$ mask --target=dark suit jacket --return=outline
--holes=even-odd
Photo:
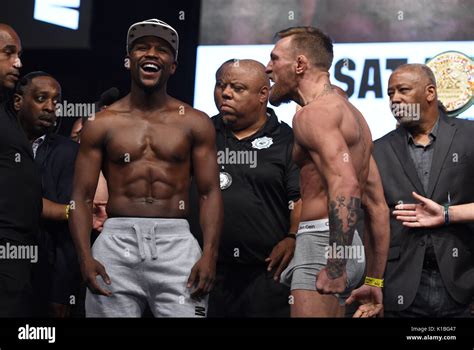
[[[453,205],[474,202],[474,122],[452,118],[441,115],[439,123],[438,136],[436,140],[428,189],[425,193],[408,150],[406,130],[401,127],[391,132],[375,142],[374,154],[382,179],[386,201],[391,211],[398,202],[409,203],[416,202],[410,193],[414,191],[441,204],[447,203],[448,191]],[[414,300],[420,280],[426,244],[427,234],[431,235],[436,256],[443,282],[450,295],[459,303],[468,304],[471,300],[474,293],[474,226],[467,224],[453,224],[436,228],[406,228],[391,215],[390,222],[391,236],[389,253],[385,276],[384,303],[387,311],[401,311],[410,306]]]
[[[77,257],[67,222],[58,222],[42,220],[41,228],[43,241],[49,257],[51,285],[49,295],[49,301],[64,304],[69,304],[71,294],[77,299],[77,292],[81,282],[81,277]],[[78,144],[63,136],[53,134],[48,136],[38,149],[35,160],[41,170],[43,193],[43,197],[55,202],[68,205],[71,196],[73,180],[75,159],[79,148]]]

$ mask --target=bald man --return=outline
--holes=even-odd
[[[410,209],[415,201],[423,202],[423,197],[444,205],[443,226],[428,228],[406,225],[394,218],[390,221],[391,239],[385,276],[384,303],[386,317],[469,317],[469,305],[474,293],[474,230],[470,224],[450,220],[450,205],[460,205],[474,201],[474,187],[471,182],[474,177],[473,144],[474,122],[455,118],[448,118],[438,105],[436,81],[431,68],[421,64],[407,64],[399,67],[389,76],[388,91],[392,113],[401,126],[375,142],[374,157],[378,165],[388,206],[392,210],[397,207],[396,215],[406,216],[404,209]],[[423,196],[412,199],[413,191]]]
[[[289,288],[279,282],[281,273],[292,258],[295,245],[295,234],[299,218],[300,201],[298,171],[291,159],[293,136],[291,128],[284,123],[279,122],[273,110],[267,108],[269,85],[264,66],[256,60],[228,60],[217,71],[214,95],[219,114],[212,118],[217,134],[216,140],[220,173],[220,183],[224,204],[224,223],[217,266],[216,283],[209,299],[209,317],[290,317],[289,299],[290,293]]]
[[[32,263],[36,263],[38,259],[38,247],[36,243],[36,238],[42,206],[41,178],[35,166],[32,148],[15,115],[12,103],[13,90],[19,78],[19,71],[22,66],[20,58],[22,50],[20,38],[10,26],[0,23],[0,177],[0,317],[27,317],[32,316],[32,301],[33,291],[31,285]],[[25,253],[15,257],[9,254],[15,251]]]

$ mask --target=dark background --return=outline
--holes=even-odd
[[[136,0],[124,2],[107,0],[103,1],[81,1],[81,13],[90,5],[90,28],[79,28],[85,31],[89,39],[89,49],[39,49],[31,47],[31,33],[33,32],[40,36],[40,40],[44,43],[45,35],[49,41],[62,40],[69,30],[33,20],[34,0],[29,0],[15,1],[15,5],[1,3],[0,8],[0,21],[12,25],[19,35],[29,39],[23,42],[22,75],[35,70],[42,70],[52,74],[60,83],[63,91],[63,99],[71,103],[83,103],[96,101],[102,92],[115,85],[120,91],[122,97],[130,90],[130,77],[123,65],[125,55],[126,37],[129,26],[136,22],[152,18],[163,20],[175,28],[179,35],[180,42],[177,73],[168,82],[168,92],[173,96],[189,104],[193,103],[196,54],[199,34],[200,0],[162,0],[156,1]],[[58,133],[68,135],[75,118],[62,118]],[[27,25],[23,23],[15,26],[15,22],[21,19],[32,24]],[[44,31],[37,28],[51,27],[49,31]]]

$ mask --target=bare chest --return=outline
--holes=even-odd
[[[138,120],[132,121],[122,121],[113,127],[109,132],[105,147],[108,160],[117,164],[124,164],[131,163],[141,160],[146,161],[161,160],[172,163],[181,163],[189,159],[192,140],[190,132],[185,126],[175,123],[162,123],[154,121]]]

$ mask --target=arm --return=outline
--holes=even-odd
[[[41,217],[45,219],[57,221],[64,221],[68,220],[67,216],[66,215],[66,209],[67,205],[63,204],[60,204],[49,200],[45,198],[42,199],[43,203],[43,208],[42,212]]]
[[[274,246],[270,254],[265,260],[268,264],[267,270],[270,271],[275,267],[274,280],[279,282],[281,273],[283,272],[293,258],[296,244],[296,234],[300,220],[302,203],[300,196],[299,176],[300,176],[299,170],[292,160],[292,156],[293,144],[287,149],[285,172],[285,186],[290,212],[290,225],[288,233],[284,232],[284,238]],[[287,234],[291,234],[291,236],[287,236]]]
[[[296,240],[296,236],[292,237],[285,237],[273,248],[271,253],[265,260],[268,264],[267,270],[270,271],[276,266],[277,266],[274,276],[275,281],[280,281],[280,276],[283,271],[288,265],[293,257],[294,253]],[[290,224],[289,233],[294,234],[297,232],[300,219],[302,203],[301,199],[299,199],[295,202],[293,202],[293,208],[290,214]]]
[[[451,206],[449,208],[449,212],[450,222],[455,223],[462,223],[473,222],[474,220],[474,203],[470,203],[468,204],[459,205]]]
[[[373,157],[371,155],[368,178],[362,199],[365,215],[365,222],[366,232],[364,238],[364,242],[367,265],[367,276],[379,279],[383,279],[388,253],[390,237],[389,210],[384,197],[382,184],[379,172],[377,166]],[[374,317],[382,313],[383,307],[383,296],[381,288],[365,284],[352,292],[350,297],[346,300],[346,304],[350,304],[356,300],[362,304],[353,316],[356,317]]]
[[[443,206],[433,201],[414,192],[412,194],[415,199],[420,202],[416,204],[400,204],[395,207],[396,210],[393,213],[397,220],[402,221],[403,225],[409,227],[436,227],[444,225],[445,221],[444,214],[444,210]],[[469,203],[460,205],[450,206],[448,210],[450,223],[459,223],[474,222],[474,203]]]
[[[192,159],[196,184],[197,189],[200,201],[200,223],[203,234],[203,255],[193,268],[188,281],[188,289],[198,284],[196,288],[192,293],[192,297],[197,297],[202,296],[210,292],[214,281],[220,234],[223,220],[223,204],[220,189],[218,168],[217,161],[217,153],[215,143],[215,130],[208,116],[202,113],[197,116],[199,118],[195,123],[193,130],[194,142],[192,152]]]
[[[318,167],[326,184],[328,196],[328,210],[330,230],[329,245],[346,246],[351,244],[357,224],[361,218],[361,194],[354,166],[345,140],[339,128],[340,123],[342,119],[342,115],[336,111],[322,107],[317,110],[317,118],[310,114],[311,110],[302,109],[294,122],[295,130],[295,135],[298,141],[309,153],[313,161]],[[325,292],[331,292],[323,288],[324,285],[333,284],[332,293],[342,292],[345,288],[346,276],[345,268],[347,259],[329,258],[326,266],[318,276],[318,290]],[[332,281],[327,281],[326,276]]]
[[[95,118],[94,122],[87,123],[83,130],[79,152],[76,161],[71,204],[70,219],[69,225],[71,233],[77,252],[83,276],[92,292],[110,296],[110,292],[100,288],[96,280],[96,276],[100,274],[106,283],[110,284],[110,280],[105,271],[104,267],[92,257],[90,246],[90,234],[92,226],[92,207],[103,156],[102,151],[102,146],[105,135],[105,125],[99,118]]]
[[[74,172],[74,164],[78,150],[78,146],[75,144],[60,144],[60,153],[57,153],[57,164],[61,167],[58,176],[56,183],[56,196],[57,202],[54,202],[46,198],[43,198],[43,205],[42,218],[57,221],[68,221],[67,211],[67,205],[70,204],[71,195]]]
[[[297,201],[293,203],[293,209],[291,210],[290,217],[290,227],[289,232],[292,233],[297,233],[300,220],[302,205],[302,201],[303,200],[299,199]]]
[[[377,166],[373,157],[371,155],[369,173],[362,201],[363,206],[366,214],[365,218],[368,231],[364,241],[367,246],[366,252],[367,268],[367,276],[379,279],[383,279],[388,253],[390,237],[389,210],[385,200],[383,188],[379,172]]]

